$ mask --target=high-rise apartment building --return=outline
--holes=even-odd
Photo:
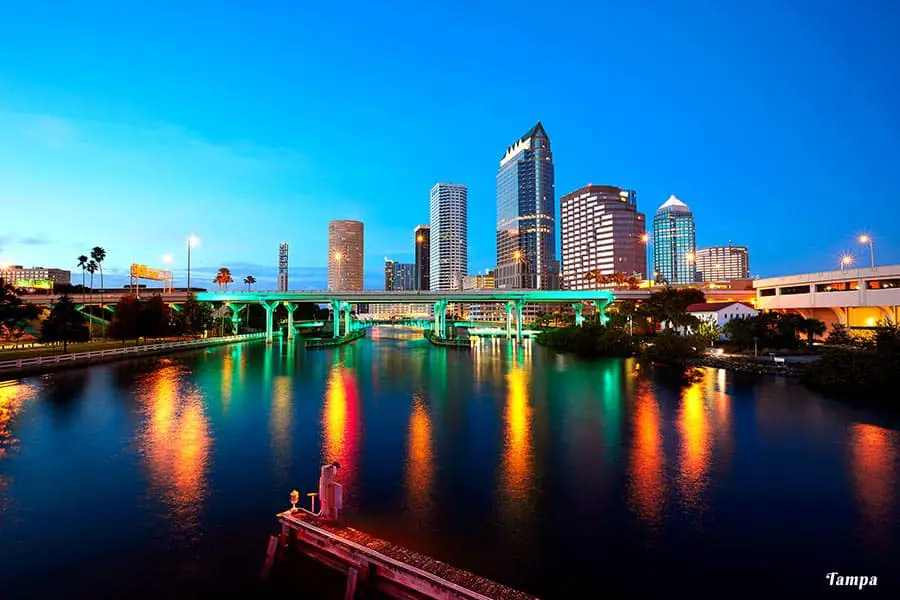
[[[364,227],[362,222],[351,220],[337,220],[329,222],[328,243],[328,291],[363,291],[363,267]]]
[[[497,246],[496,285],[499,288],[537,289],[559,289],[559,263],[556,256],[555,179],[549,137],[539,121],[534,127],[508,148],[500,163],[496,178],[497,196]]]
[[[467,274],[467,189],[465,185],[452,183],[436,183],[432,188],[430,194],[430,259],[429,282],[431,290],[461,290],[463,277]]]
[[[493,271],[489,271],[484,274],[468,275],[464,277],[462,290],[471,290],[494,289],[495,285],[495,277]]]
[[[430,290],[430,225],[419,225],[414,229],[415,249],[415,290]]]
[[[384,289],[387,291],[411,291],[415,289],[415,264],[411,263],[400,263],[385,257],[384,268]]]
[[[658,208],[654,217],[653,234],[653,244],[655,279],[661,283],[672,284],[687,284],[696,282],[696,268],[695,225],[693,216],[688,206],[672,194],[667,201]]]
[[[644,277],[646,273],[646,222],[645,215],[637,211],[636,192],[613,186],[589,185],[562,196],[560,212],[562,259],[562,274],[565,287],[570,290],[597,289],[599,285],[596,280],[586,278],[589,273],[597,271],[605,275],[620,273],[630,276]]]
[[[734,246],[730,244],[726,246],[716,246],[698,249],[695,255],[696,272],[698,281],[720,282],[749,279],[749,261],[748,248],[744,246]]]

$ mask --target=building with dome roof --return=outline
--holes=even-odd
[[[689,207],[675,196],[671,195],[668,200],[657,209],[653,222],[653,249],[655,278],[658,282],[670,284],[687,284],[696,282],[696,243],[694,218]]]

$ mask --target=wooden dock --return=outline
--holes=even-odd
[[[348,575],[344,600],[350,600],[357,597],[357,589],[375,590],[390,597],[406,600],[419,599],[462,600],[537,600],[532,596],[357,530],[331,522],[326,522],[302,510],[288,511],[276,515],[282,527],[281,536],[271,536],[264,574],[271,569],[278,554],[292,546],[295,550]]]

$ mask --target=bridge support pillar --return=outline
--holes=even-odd
[[[281,303],[285,308],[287,312],[287,340],[293,340],[294,336],[294,310],[295,308],[291,302],[287,301],[282,301]]]
[[[512,333],[512,319],[513,303],[508,301],[505,305],[506,315],[506,339],[511,339]]]
[[[340,301],[331,301],[332,314],[333,326],[333,335],[335,338],[340,337],[342,304]]]
[[[259,303],[263,306],[266,311],[266,339],[267,343],[271,343],[273,338],[273,321],[274,311],[278,303],[273,303],[263,300],[259,300]]]
[[[515,302],[516,320],[516,336],[517,342],[521,345],[523,342],[523,312],[524,302],[520,300]]]
[[[447,334],[446,317],[446,312],[448,304],[446,300],[442,299],[434,304],[434,333],[436,337],[446,338]]]
[[[345,322],[344,331],[344,335],[347,335],[351,332],[352,326],[351,305],[347,303],[343,303],[344,309],[344,318]]]
[[[572,305],[575,312],[575,325],[580,327],[583,324],[584,318],[582,314],[583,308],[583,303],[579,302]]]
[[[226,305],[231,311],[231,322],[233,335],[237,335],[239,332],[240,314],[243,310],[247,309],[247,305],[239,305],[232,303],[226,303]]]
[[[608,302],[597,302],[596,306],[600,316],[600,320],[601,324],[605,326],[608,322],[609,318],[606,311],[610,303]]]

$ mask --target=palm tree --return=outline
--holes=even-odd
[[[230,270],[226,267],[221,267],[213,281],[216,284],[220,286],[223,290],[227,290],[227,285],[234,282]]]
[[[246,284],[247,286],[247,290],[250,291],[251,286],[255,284],[257,282],[256,281],[255,277],[251,275],[247,275],[244,279],[245,286]]]
[[[91,251],[90,255],[92,260],[95,261],[100,274],[101,288],[101,313],[102,315],[103,301],[103,292],[104,282],[102,264],[106,257],[106,251],[102,247],[96,246]]]
[[[91,297],[93,297],[93,280],[94,274],[98,269],[98,264],[92,259],[87,262],[86,269],[90,275],[91,293]],[[93,322],[89,320],[89,331],[92,339],[93,326]]]
[[[612,282],[611,277],[603,274],[598,270],[593,270],[584,275],[584,279],[587,281],[594,281],[597,285],[601,287],[608,284]]]
[[[88,256],[84,255],[80,255],[77,260],[78,260],[78,265],[82,270],[82,283],[83,303],[87,302],[86,301],[85,292],[86,294],[85,285],[85,272],[88,262]]]

